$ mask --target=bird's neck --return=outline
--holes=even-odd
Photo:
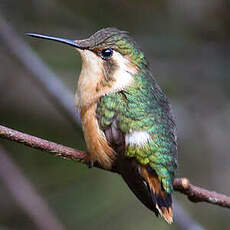
[[[80,108],[85,107],[97,102],[100,97],[123,90],[130,86],[134,83],[134,77],[139,71],[138,67],[133,64],[126,58],[121,55],[121,54],[114,52],[113,59],[113,69],[108,76],[108,68],[111,68],[111,66],[105,63],[102,59],[97,57],[96,54],[86,50],[81,51],[82,61],[82,69],[79,77],[76,95],[75,100],[76,106]]]

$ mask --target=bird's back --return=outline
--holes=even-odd
[[[175,170],[177,166],[177,150],[175,128],[175,124],[171,108],[166,97],[148,71],[145,71],[136,76],[135,84],[128,88],[119,92],[101,97],[97,104],[97,108],[96,112],[99,126],[104,132],[109,143],[116,151],[120,173],[134,193],[143,203],[157,214],[162,214],[161,209],[156,207],[157,199],[158,199],[158,206],[162,206],[170,207],[172,202],[171,198],[171,194],[173,190],[172,183]],[[149,186],[150,183],[158,194],[158,198],[152,195]],[[168,222],[171,222],[170,217]]]

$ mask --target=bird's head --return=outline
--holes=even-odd
[[[83,95],[81,91],[85,91],[87,87],[91,89],[91,95],[95,95],[99,96],[119,91],[124,89],[131,85],[134,81],[134,76],[143,68],[147,65],[143,52],[138,47],[134,41],[126,31],[121,31],[115,28],[106,28],[98,31],[87,39],[79,40],[72,40],[43,35],[39,34],[29,33],[27,35],[38,38],[47,39],[67,44],[76,48],[79,52],[82,58],[82,69],[78,85],[78,96],[82,97]]]

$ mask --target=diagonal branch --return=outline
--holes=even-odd
[[[55,156],[61,157],[65,159],[68,159],[81,162],[85,164],[89,164],[88,163],[87,153],[65,146],[33,136],[5,127],[0,125],[0,137],[16,142],[21,143],[33,148],[42,150],[50,153]],[[187,178],[175,178],[173,185],[175,191],[178,191],[184,194],[193,202],[206,202],[212,204],[218,205],[222,207],[230,208],[230,197],[211,191],[202,188],[197,186],[192,185]],[[99,165],[95,165],[96,167],[104,169]]]
[[[223,194],[218,193],[214,191],[210,191],[206,189],[196,186],[190,183],[190,181],[186,178],[175,178],[174,181],[174,190],[178,191],[186,195],[187,195],[188,199],[193,202],[205,202],[218,205],[223,207],[230,208],[230,197]]]
[[[25,145],[33,148],[42,150],[50,153],[55,156],[64,157],[62,158],[69,159],[79,161],[83,161],[87,158],[87,154],[81,151],[73,149],[73,148],[61,145],[54,142],[48,141],[34,136],[17,131],[0,125],[0,137],[13,141],[24,144]]]

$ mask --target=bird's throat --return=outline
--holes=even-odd
[[[112,58],[108,61],[103,60],[103,59],[93,52],[88,50],[79,50],[82,58],[82,69],[79,77],[75,101],[77,107],[81,108],[81,107],[90,105],[91,104],[97,102],[100,97],[108,94],[120,91],[126,88],[132,84],[134,80],[133,76],[137,73],[138,70],[137,67],[132,64],[131,63],[128,58],[123,56],[119,53],[115,51]]]

